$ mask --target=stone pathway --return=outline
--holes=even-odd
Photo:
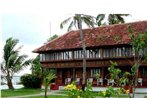
[[[135,98],[144,98],[144,96],[147,96],[147,94],[135,94]]]

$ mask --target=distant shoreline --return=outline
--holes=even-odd
[[[14,90],[15,89],[23,88],[25,86],[21,85],[12,85],[14,86]],[[0,88],[0,90],[3,90],[8,89],[8,86],[6,85],[1,85]]]

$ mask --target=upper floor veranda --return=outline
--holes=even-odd
[[[108,59],[112,60],[110,59],[128,58],[133,58],[135,54],[134,51],[134,49],[129,45],[125,45],[127,46],[114,46],[104,47],[100,47],[86,48],[86,59],[89,60],[96,60],[100,59],[103,60]],[[82,60],[83,58],[83,50],[81,49],[73,49],[75,50],[70,50],[54,51],[41,53],[39,54],[40,56],[40,61],[42,62],[59,61],[64,61],[62,60],[66,61],[77,60]],[[144,50],[145,51],[140,51],[139,55],[141,55],[146,51]]]

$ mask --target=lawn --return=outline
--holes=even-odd
[[[1,90],[1,97],[5,97],[14,96],[21,96],[25,95],[38,94],[42,92],[42,90],[40,89],[30,89],[20,88],[22,89],[8,90]]]
[[[3,98],[4,97],[17,96],[30,95],[34,94],[38,94],[44,91],[41,89],[27,89],[21,88],[23,89],[9,90],[2,90],[1,93],[1,97]],[[48,95],[48,98],[67,98],[67,96],[63,96],[68,94],[68,91],[58,91],[58,93],[57,91],[55,95]],[[44,96],[42,95],[38,96],[24,97],[26,98],[44,98]],[[129,98],[128,95],[119,95],[118,98]],[[92,92],[95,94],[96,94],[96,92]],[[57,95],[59,94],[64,94],[62,95]],[[98,96],[95,98],[100,98]],[[115,97],[114,95],[113,97]],[[147,98],[146,96],[145,98]]]

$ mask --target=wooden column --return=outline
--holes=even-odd
[[[101,78],[104,79],[104,67],[102,67]]]
[[[72,77],[74,81],[75,79],[75,67],[71,68],[73,69],[72,72],[73,70]]]

